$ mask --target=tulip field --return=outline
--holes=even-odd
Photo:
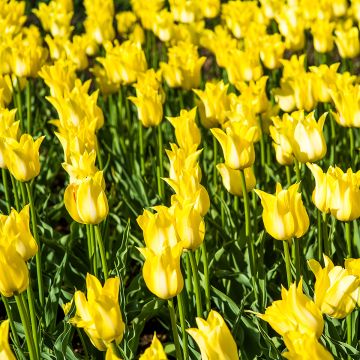
[[[225,360],[284,359],[303,360],[360,359],[360,85],[360,0],[261,0],[257,1],[185,0],[58,0],[34,1],[0,0],[0,360],[72,360],[79,359],[132,360]]]

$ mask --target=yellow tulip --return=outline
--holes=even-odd
[[[118,344],[121,342],[125,328],[120,310],[119,301],[119,295],[120,279],[116,277],[107,279],[103,287],[98,279],[91,274],[87,274],[86,278],[87,298],[82,291],[76,291],[74,295],[74,300],[76,308],[76,315],[68,321],[72,324],[84,329],[94,346],[101,351],[105,351],[108,346],[114,341]]]
[[[164,6],[164,0],[150,0],[145,2],[141,0],[131,0],[131,5],[134,12],[141,21],[142,24],[145,30],[151,30],[153,22],[154,17]]]
[[[283,57],[285,49],[285,45],[279,33],[264,36],[261,40],[260,57],[265,67],[272,70],[281,67],[281,63],[280,61]]]
[[[201,135],[200,130],[196,124],[195,120],[196,116],[196,108],[194,108],[189,111],[185,110],[180,110],[180,116],[176,117],[166,117],[175,129],[175,134],[177,142],[180,148],[184,149],[186,153],[190,154],[192,150],[195,146],[198,147],[201,141]]]
[[[9,320],[5,320],[4,322],[3,320],[0,326],[0,358],[4,360],[16,360],[16,358],[13,353],[10,347],[8,339],[9,337]]]
[[[105,192],[105,184],[102,171],[98,171],[92,176],[87,177],[77,183],[73,183],[69,184],[64,193],[64,198],[65,206],[71,217],[77,222],[85,224],[97,224],[103,221],[107,216],[109,211],[107,199]]]
[[[335,31],[335,42],[337,46],[339,53],[342,58],[349,58],[351,59],[357,57],[360,52],[359,29],[356,27],[352,27],[348,29],[339,29]]]
[[[29,205],[26,205],[19,213],[13,208],[9,216],[4,215],[0,215],[0,232],[2,240],[9,245],[14,247],[24,261],[28,260],[36,254],[38,250],[38,246],[35,240],[30,231],[29,224]]]
[[[105,360],[123,360],[115,354],[111,346],[109,347],[108,348],[106,352]]]
[[[346,270],[347,270],[349,274],[356,276],[360,279],[360,259],[347,258],[346,260],[345,258],[345,262],[344,266]],[[360,292],[358,289],[358,296],[357,300],[358,306],[360,303]]]
[[[201,2],[200,1],[199,5],[201,9],[203,16],[207,18],[214,18],[219,14],[220,8],[220,0],[205,0]]]
[[[196,209],[194,204],[183,204],[177,203],[175,206],[174,216],[175,218],[175,227],[180,240],[184,248],[185,249],[194,250],[199,247],[202,243],[205,235],[205,223],[199,211]]]
[[[8,168],[10,172],[18,181],[25,182],[30,180],[37,176],[40,171],[39,148],[45,136],[43,136],[34,141],[32,137],[28,134],[23,134],[18,141],[11,138],[4,138],[0,139],[0,151],[2,152],[5,162],[6,167]]]
[[[331,22],[326,19],[316,19],[311,25],[311,32],[313,36],[313,42],[315,50],[320,53],[326,53],[332,51],[334,46],[333,31],[335,27],[335,23]]]
[[[171,0],[169,1],[171,12],[172,12],[174,16],[174,20],[183,23],[192,23],[196,20],[199,15],[198,9],[197,2],[193,0]]]
[[[62,165],[65,170],[69,175],[70,179],[69,183],[76,183],[82,180],[88,176],[94,176],[98,170],[95,165],[96,157],[96,152],[92,150],[89,154],[86,150],[83,154],[76,152],[70,155],[70,162],[66,162],[62,164]]]
[[[18,121],[14,121],[15,119],[16,109],[10,110],[9,110],[5,108],[0,108],[0,137],[11,138],[17,140],[19,132],[19,126],[20,122]],[[0,146],[0,168],[6,168],[5,160]]]
[[[137,20],[136,15],[131,11],[123,11],[115,15],[117,25],[117,29],[119,34],[123,36],[129,33],[133,27]]]
[[[240,170],[235,170],[229,167],[225,163],[221,163],[216,165],[217,170],[220,172],[222,179],[223,184],[227,191],[232,194],[238,196],[243,196],[242,188],[241,183],[241,179]],[[246,187],[247,192],[251,191],[255,188],[256,184],[256,179],[253,171],[251,167],[243,170],[245,175]]]
[[[301,199],[301,193],[298,193],[299,183],[291,185],[288,190],[282,189],[281,184],[277,182],[276,187],[276,193],[273,195],[260,190],[254,190],[261,199],[263,210],[262,217],[266,231],[274,238],[278,240],[289,240],[294,237],[299,238],[305,234],[309,227],[309,218]]]
[[[0,105],[1,107],[5,107],[11,102],[13,93],[13,86],[12,81],[10,75],[1,75],[1,66],[0,68],[0,95],[1,93],[0,100]]]
[[[184,282],[180,267],[180,259],[183,249],[182,244],[179,243],[172,247],[168,246],[164,246],[162,250],[158,253],[156,253],[149,248],[140,248],[139,250],[145,259],[142,272],[146,285],[151,292],[161,299],[169,299],[179,294],[183,288]]]
[[[165,352],[161,343],[158,339],[155,332],[153,336],[153,338],[151,344],[140,357],[139,360],[167,360],[167,357]]]
[[[219,142],[222,148],[226,165],[233,169],[241,170],[252,166],[255,160],[255,154],[253,142],[256,134],[256,127],[247,128],[236,122],[230,124],[224,131],[216,128],[211,130],[212,133]]]
[[[173,14],[167,10],[163,9],[158,13],[155,16],[153,24],[153,28],[152,28],[155,35],[163,42],[167,42],[171,40],[173,38],[175,25],[174,20]]]
[[[217,126],[223,124],[226,118],[226,112],[229,110],[230,104],[229,98],[227,94],[228,88],[228,84],[225,85],[222,80],[215,84],[208,82],[205,85],[205,90],[193,90],[196,95],[200,98],[201,102],[199,102],[199,109],[200,119],[203,125],[207,128],[212,128]]]
[[[315,336],[301,333],[296,331],[292,331],[284,334],[284,341],[287,348],[289,352],[282,353],[282,356],[290,360],[332,360],[334,359],[330,352],[328,352],[322,344],[320,344]]]
[[[331,214],[339,221],[351,221],[360,217],[360,170],[355,173],[349,168],[345,174],[339,167],[330,167],[327,173],[330,178],[329,181],[332,187],[330,205]]]
[[[265,314],[257,314],[258,317],[269,323],[272,328],[279,334],[282,336],[289,332],[297,331],[297,332],[318,338],[321,336],[324,326],[324,321],[321,312],[315,303],[303,293],[302,288],[302,278],[297,287],[295,283],[291,284],[289,290],[287,290],[282,286],[281,295],[282,299],[275,301],[265,310]]]
[[[146,247],[152,250],[156,254],[160,253],[164,247],[169,246],[174,247],[179,241],[175,226],[174,207],[158,206],[154,207],[157,212],[154,214],[148,210],[144,210],[143,214],[137,217],[137,222],[143,232],[143,235]]]
[[[189,328],[187,331],[195,340],[201,352],[202,359],[220,359],[237,360],[239,359],[238,350],[234,339],[229,329],[221,315],[217,311],[211,310],[206,321],[198,317],[197,316],[196,321],[198,328]]]
[[[331,317],[340,319],[345,317],[352,312],[355,307],[358,297],[358,289],[360,284],[360,280],[357,276],[353,275],[347,270],[339,266],[335,266],[329,258],[323,254],[324,258],[325,268],[321,267],[320,263],[313,259],[309,260],[308,264],[311,270],[314,274],[316,278],[314,299],[316,304],[322,312],[330,316]]]
[[[15,295],[19,294],[23,292],[28,288],[29,282],[29,272],[26,264],[24,260],[21,256],[11,244],[4,247],[2,243],[0,246],[0,293],[6,297],[11,297]]]

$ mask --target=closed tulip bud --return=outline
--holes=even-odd
[[[169,117],[167,118],[172,125],[175,129],[175,133],[176,139],[180,147],[184,149],[186,153],[190,153],[194,146],[198,147],[201,141],[201,135],[200,130],[197,126],[195,121],[196,115],[196,108],[189,111],[185,110],[180,110],[180,116],[176,117]]]
[[[5,320],[4,322],[3,320],[0,326],[0,358],[4,360],[16,360],[16,358],[13,353],[10,347],[9,342],[9,320]]]
[[[103,221],[108,214],[109,209],[107,199],[105,192],[105,185],[102,171],[98,171],[95,175],[89,176],[78,182],[69,184],[64,193],[64,198],[65,206],[71,217],[77,222],[85,224],[97,224]]]
[[[340,29],[335,31],[335,42],[337,46],[339,53],[342,58],[349,58],[351,59],[356,57],[360,52],[359,31],[357,27],[352,27],[349,29]]]
[[[87,17],[84,22],[86,33],[90,35],[93,40],[98,44],[103,44],[114,39],[115,35],[115,31],[113,27],[113,14],[109,14],[101,8],[96,14],[96,16]]]
[[[216,166],[221,175],[223,184],[227,191],[232,194],[238,196],[243,196],[242,188],[241,183],[241,179],[240,170],[235,170],[229,167],[224,163],[223,163],[216,165]],[[253,171],[251,167],[243,170],[245,175],[246,187],[247,192],[251,191],[255,188],[256,184],[256,179]]]
[[[194,338],[200,350],[202,359],[220,359],[237,360],[239,359],[238,350],[234,339],[229,329],[221,315],[217,311],[211,310],[206,321],[198,317],[197,316],[196,321],[198,328],[191,328],[186,331]]]
[[[299,238],[305,234],[309,227],[309,218],[305,208],[301,199],[301,193],[298,192],[299,187],[299,183],[291,185],[288,190],[282,189],[281,184],[277,182],[276,187],[276,193],[273,195],[260,190],[255,190],[256,194],[260,197],[263,208],[263,212],[262,217],[266,231],[274,238],[278,240],[289,240],[294,237]]]
[[[18,141],[14,139],[10,138],[1,139],[0,144],[0,150],[4,157],[5,163],[10,172],[18,181],[25,182],[30,180],[37,176],[40,171],[39,148],[45,136],[43,136],[34,141],[32,137],[28,134],[23,134]]]
[[[11,244],[4,247],[2,243],[0,246],[0,293],[6,297],[12,297],[14,294],[17,295],[23,292],[28,288],[29,282],[29,274],[27,266],[24,260],[21,256]]]
[[[212,133],[219,142],[222,148],[226,165],[233,169],[241,170],[252,166],[255,160],[255,154],[253,142],[256,134],[256,128],[252,127],[247,129],[242,126],[238,123],[233,123],[227,127],[225,131],[216,128],[211,130]]]
[[[276,33],[277,34],[273,34],[264,36],[261,40],[260,57],[265,67],[272,70],[281,67],[281,63],[280,61],[283,57],[285,49],[285,44],[282,40],[281,35]]]
[[[309,266],[316,278],[314,299],[316,304],[322,312],[334,318],[342,319],[352,312],[355,307],[358,297],[358,289],[360,284],[360,280],[357,276],[353,275],[347,270],[339,266],[335,266],[329,258],[324,254],[324,260],[325,266],[323,269],[317,260],[312,259],[307,262]]]
[[[155,18],[153,24],[153,31],[156,36],[163,42],[167,42],[171,40],[173,36],[174,32],[174,28],[175,26],[173,14],[165,9],[164,9],[159,12],[159,13],[155,15]]]
[[[333,31],[335,27],[335,23],[331,22],[326,19],[317,19],[311,26],[311,32],[313,36],[313,42],[315,50],[320,53],[326,53],[332,51],[334,46]]]
[[[14,247],[24,261],[28,260],[36,254],[38,250],[38,246],[35,240],[30,231],[29,224],[29,205],[26,205],[19,213],[13,208],[9,216],[4,215],[0,215],[0,233],[7,244]]]
[[[109,347],[108,348],[106,352],[105,360],[123,360],[115,354],[112,347],[111,346]]]
[[[289,352],[282,353],[282,356],[290,360],[332,360],[334,359],[330,352],[327,351],[324,346],[320,344],[315,336],[310,335],[301,333],[297,331],[292,331],[284,334],[284,341],[287,348]]]
[[[230,108],[230,101],[227,92],[228,88],[228,84],[225,85],[222,80],[215,84],[208,82],[205,85],[205,90],[193,90],[198,97],[200,98],[201,102],[199,105],[199,111],[201,123],[207,128],[212,128],[217,126],[223,124],[226,118],[226,113]]]
[[[272,328],[280,335],[283,336],[289,332],[296,331],[302,334],[311,335],[319,338],[323,332],[324,322],[321,312],[315,303],[303,293],[302,288],[302,278],[297,287],[295,283],[291,284],[289,290],[287,290],[282,286],[281,293],[282,299],[275,301],[265,310],[265,314],[257,314],[258,317],[269,323]]]
[[[14,121],[15,119],[16,109],[10,110],[4,108],[0,108],[0,137],[11,138],[17,140],[19,132],[19,126],[20,122],[18,121]],[[0,168],[6,168],[5,160],[4,159],[4,155],[2,152],[1,145],[0,147]]]
[[[96,348],[101,351],[105,351],[111,342],[120,343],[123,337],[125,326],[123,322],[118,299],[119,297],[120,278],[111,278],[107,279],[103,287],[98,279],[94,275],[87,274],[86,278],[87,298],[82,291],[75,291],[74,299],[76,308],[76,313],[74,317],[70,319],[70,323],[80,328],[83,328]]]
[[[180,259],[183,249],[182,244],[179,243],[172,247],[166,245],[159,253],[155,253],[149,248],[141,248],[139,250],[145,258],[145,262],[143,266],[143,271],[142,271],[145,283],[149,290],[158,297],[162,299],[169,299],[174,297],[182,291],[184,283],[180,267]]]
[[[209,18],[214,18],[219,14],[220,8],[220,0],[204,0],[206,1],[202,1],[199,5],[201,9],[204,16],[204,17]]]
[[[174,246],[178,243],[179,239],[177,235],[175,226],[174,207],[169,208],[163,205],[154,207],[154,210],[157,210],[155,214],[147,210],[144,210],[143,214],[137,217],[137,222],[143,232],[144,240],[147,248],[151,249],[155,254],[160,253],[165,246]]]
[[[156,333],[155,332],[151,343],[151,344],[140,357],[139,360],[167,360],[167,357],[165,352],[161,343],[158,339],[156,335]]]
[[[330,205],[331,214],[339,221],[351,221],[360,217],[360,170],[355,173],[349,168],[345,174],[339,167],[330,167],[327,173],[330,178],[331,188],[332,186]]]
[[[5,107],[11,102],[13,93],[13,86],[12,81],[10,75],[1,75],[1,67],[0,69],[0,94],[1,92],[0,101],[0,105],[1,107]]]
[[[174,214],[175,218],[175,227],[180,240],[184,248],[185,249],[194,250],[199,247],[202,243],[205,235],[205,223],[199,211],[195,209],[194,204],[181,204],[179,203],[175,205],[175,210]]]

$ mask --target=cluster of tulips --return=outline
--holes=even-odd
[[[360,231],[356,220],[360,217],[359,129],[360,125],[359,38],[360,0],[261,0],[257,1],[177,0],[84,1],[82,7],[70,0],[41,1],[33,8],[26,1],[0,0],[0,164],[2,175],[0,210],[0,261],[0,359],[90,359],[123,360],[208,359],[349,359],[360,356],[358,333],[360,298]],[[58,160],[62,148],[64,160]]]

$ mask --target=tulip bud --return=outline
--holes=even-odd
[[[103,221],[109,213],[108,204],[105,192],[105,185],[102,171],[98,171],[92,177],[88,177],[77,183],[69,184],[64,193],[64,198],[65,206],[71,217],[77,222],[85,224],[97,224]]]
[[[23,134],[19,141],[9,138],[2,138],[0,142],[0,150],[4,156],[5,164],[11,173],[18,181],[25,182],[30,180],[37,176],[40,171],[39,148],[45,136],[43,136],[34,141],[32,137],[28,134]]]
[[[17,295],[21,293],[27,289],[29,284],[29,274],[27,266],[23,259],[13,246],[0,246],[0,293],[6,297],[12,297],[13,295]]]
[[[112,347],[110,346],[109,346],[106,352],[105,360],[123,360],[117,356],[114,352]]]
[[[140,357],[139,360],[167,360],[167,357],[165,352],[161,343],[158,339],[155,331],[151,344]]]
[[[105,351],[108,346],[114,341],[118,344],[122,340],[125,327],[125,324],[123,323],[118,298],[119,296],[120,278],[111,278],[107,279],[103,287],[98,279],[94,275],[87,274],[86,279],[87,299],[82,291],[76,291],[74,298],[76,309],[76,315],[70,319],[70,323],[80,328],[84,328],[91,341],[96,348],[101,351]]]
[[[17,140],[19,131],[19,126],[20,122],[18,121],[14,122],[15,118],[16,110],[17,109],[9,110],[5,108],[2,109],[0,105],[0,137],[11,138],[15,140]],[[6,168],[5,160],[4,159],[4,155],[2,152],[2,147],[0,147],[0,168]]]
[[[170,299],[177,295],[182,291],[184,283],[180,267],[180,259],[183,249],[182,244],[179,243],[172,247],[166,245],[159,253],[155,253],[149,248],[141,248],[139,250],[145,258],[145,262],[143,266],[143,271],[142,271],[145,283],[149,290],[158,297],[162,299]]]
[[[325,266],[323,269],[317,260],[312,259],[307,262],[309,266],[316,278],[314,299],[316,304],[322,312],[334,318],[342,319],[352,312],[355,307],[358,297],[358,289],[360,284],[360,280],[356,275],[351,275],[349,271],[339,266],[335,266],[330,259],[324,254],[324,260]]]
[[[311,32],[313,36],[313,42],[315,50],[320,53],[326,53],[332,51],[334,46],[333,31],[335,27],[335,23],[331,22],[327,19],[317,19],[311,26]]]
[[[6,320],[1,323],[0,328],[0,357],[4,360],[16,360],[16,358],[13,353],[10,347],[9,342],[9,320]]]
[[[357,27],[352,27],[349,29],[340,29],[335,31],[335,42],[337,46],[339,53],[342,58],[350,58],[350,59],[354,58],[359,55],[360,50],[359,31]]]
[[[240,170],[235,170],[228,167],[225,163],[221,163],[216,166],[221,175],[224,186],[228,192],[234,195],[243,197],[243,195],[241,183],[241,179]],[[247,192],[251,191],[255,188],[256,182],[255,176],[253,171],[251,167],[243,169],[245,175],[246,187]]]
[[[360,259],[356,259],[348,258],[349,259],[345,259],[345,265],[344,265],[349,274],[356,276],[360,279]],[[358,296],[357,300],[358,306],[360,303],[360,291],[358,291]]]
[[[194,338],[200,350],[202,359],[220,359],[237,360],[239,359],[238,350],[234,339],[230,331],[221,315],[215,311],[211,310],[206,321],[198,317],[197,316],[196,321],[198,328],[191,328],[186,331]]]
[[[276,183],[276,195],[272,195],[260,190],[255,190],[256,194],[260,197],[263,208],[263,212],[262,217],[266,231],[274,238],[278,240],[289,240],[293,237],[299,238],[305,234],[309,226],[309,218],[301,199],[301,193],[298,193],[299,183],[291,185],[288,190],[283,190],[280,183]]]
[[[283,57],[285,49],[285,45],[281,38],[281,35],[277,33],[273,34],[264,36],[261,40],[262,41],[260,51],[260,57],[265,67],[272,70],[281,67],[280,61]]]
[[[275,301],[266,309],[265,314],[257,314],[258,317],[269,323],[272,328],[279,334],[282,336],[289,332],[296,331],[303,334],[319,338],[323,332],[324,324],[323,316],[315,303],[302,292],[302,278],[297,287],[295,283],[291,284],[289,290],[287,290],[282,286],[281,295],[282,299]]]

